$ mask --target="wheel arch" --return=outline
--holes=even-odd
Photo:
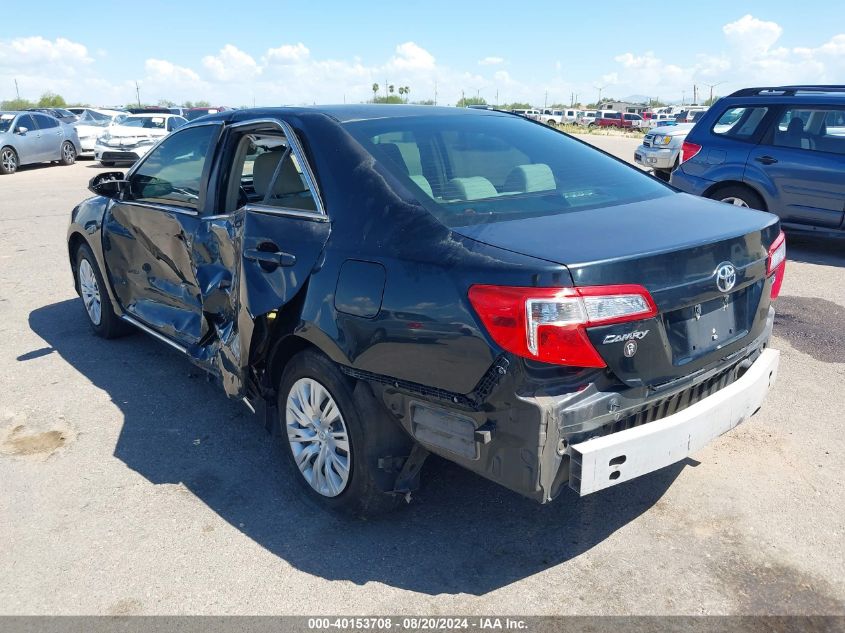
[[[715,183],[709,187],[702,193],[702,197],[709,197],[718,190],[729,187],[737,187],[748,190],[756,195],[763,203],[766,208],[761,210],[768,211],[768,206],[767,196],[756,187],[746,182],[738,180],[723,180]]]
[[[68,255],[74,283],[74,287],[78,295],[79,293],[79,285],[76,267],[76,253],[81,245],[86,244],[90,247],[92,246],[80,231],[72,231],[68,237]]]

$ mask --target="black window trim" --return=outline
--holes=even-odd
[[[160,138],[148,151],[126,174],[125,180],[129,181],[160,145],[174,135],[194,128],[214,126],[218,128],[217,136],[210,142],[200,181],[200,188],[198,198],[197,209],[191,209],[175,205],[171,205],[134,200],[128,200],[121,196],[119,203],[138,207],[147,208],[158,211],[172,212],[195,217],[204,215],[203,211],[207,203],[206,195],[214,154],[224,123],[217,121],[199,123],[195,125],[186,125]]]
[[[268,119],[254,119],[229,125],[232,131],[242,131],[251,127],[263,128],[269,125],[279,129],[288,141],[288,145],[303,171],[307,185],[317,207],[317,212],[279,206],[267,205],[260,203],[249,203],[240,208],[244,210],[271,215],[277,215],[317,221],[328,221],[328,216],[313,172],[298,137],[290,124],[283,120],[266,118]]]

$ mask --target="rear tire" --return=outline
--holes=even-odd
[[[308,498],[325,508],[361,517],[377,515],[394,509],[402,500],[400,496],[383,491],[384,487],[378,483],[385,475],[378,468],[378,458],[386,444],[395,446],[396,434],[401,434],[400,443],[410,443],[402,430],[392,421],[386,420],[387,426],[367,411],[366,424],[353,394],[355,382],[340,372],[333,362],[316,350],[307,350],[298,354],[288,362],[281,378],[277,401],[280,435],[290,472],[303,488]],[[394,452],[385,455],[402,455]]]
[[[117,338],[126,334],[131,331],[129,326],[116,315],[94,255],[88,244],[81,244],[77,251],[75,261],[75,273],[78,288],[89,324],[96,335],[105,339]]]
[[[100,161],[100,164],[104,167],[112,167],[116,164],[114,162],[110,161]]]
[[[61,150],[61,159],[60,161],[62,165],[69,166],[74,164],[76,159],[76,150],[71,142],[67,141],[63,143]]]
[[[0,174],[7,175],[14,174],[17,170],[19,165],[17,152],[12,148],[7,146],[2,148],[0,151]]]
[[[716,200],[739,207],[746,208],[751,208],[766,211],[765,204],[758,194],[746,187],[735,185],[727,185],[729,186],[719,187],[709,193],[707,197]]]

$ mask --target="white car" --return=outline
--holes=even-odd
[[[581,126],[588,126],[595,121],[597,115],[597,111],[580,111],[575,123]]]
[[[133,163],[145,154],[156,143],[163,137],[187,123],[186,119],[175,114],[144,113],[127,116],[105,129],[96,141],[94,150],[96,159],[104,166],[113,166],[116,162],[127,163]]]
[[[78,113],[79,119],[73,124],[79,137],[81,145],[81,149],[80,156],[88,156],[93,157],[95,154],[95,145],[98,137],[103,134],[105,128],[118,122],[123,117],[128,116],[128,113],[114,110],[110,110],[89,108],[84,108]]]
[[[671,172],[680,164],[680,156],[684,140],[689,132],[694,127],[694,123],[683,123],[669,126],[656,127],[646,133],[642,143],[635,151],[634,157],[636,163],[646,168],[653,170],[655,176],[668,182]]]

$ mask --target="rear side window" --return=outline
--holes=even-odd
[[[175,206],[198,211],[202,177],[210,147],[219,130],[217,125],[207,125],[175,132],[149,153],[143,162],[131,177],[127,200]]]
[[[735,107],[724,111],[711,130],[714,134],[742,140],[748,140],[755,135],[768,111],[767,107]]]
[[[230,177],[226,205],[228,211],[247,204],[254,204],[317,213],[319,209],[300,162],[290,146],[287,138],[280,132],[273,131],[265,133],[258,132],[246,134],[239,140]]]
[[[417,194],[418,200],[447,226],[459,226],[573,212],[583,209],[621,204],[673,194],[669,188],[577,141],[543,126],[536,126],[516,117],[490,116],[438,116],[434,117],[406,117],[345,123],[345,127],[381,165]]]
[[[41,114],[35,114],[31,116],[33,116],[36,120],[40,129],[47,129],[54,128],[59,126],[59,122],[55,119],[51,117]]]
[[[788,108],[780,118],[772,136],[772,145],[776,146],[840,154],[845,154],[845,108],[816,107]]]

